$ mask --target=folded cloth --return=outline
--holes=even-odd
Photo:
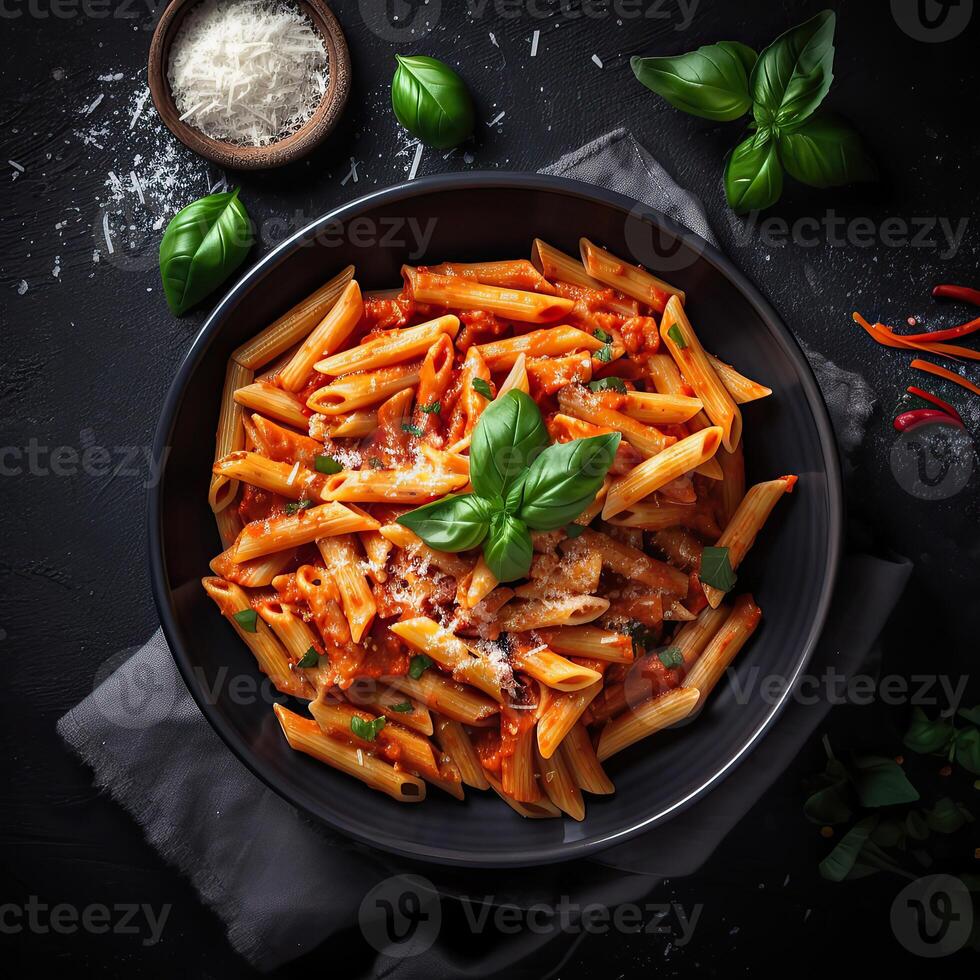
[[[58,731],[74,751],[94,770],[95,780],[140,823],[150,843],[192,881],[202,900],[227,924],[229,943],[253,966],[266,971],[308,952],[336,933],[357,927],[378,958],[364,964],[364,973],[401,977],[510,976],[519,962],[525,972],[541,975],[557,968],[574,946],[560,927],[504,934],[488,926],[477,927],[480,907],[571,904],[570,920],[591,904],[612,908],[642,901],[663,877],[694,872],[797,753],[830,706],[824,698],[809,708],[793,702],[740,768],[737,779],[728,779],[661,833],[649,834],[601,853],[593,860],[535,869],[480,872],[476,887],[473,872],[410,862],[358,845],[308,820],[259,781],[224,745],[200,712],[177,671],[160,629],[149,640],[58,722]],[[858,556],[845,560],[829,626],[814,657],[812,673],[830,665],[846,675],[859,669],[902,590],[910,570],[909,563]],[[711,233],[699,202],[680,188],[630,134],[620,129],[557,161],[548,171],[601,184],[664,212],[711,241]],[[404,894],[430,911],[405,943],[392,939],[389,919]],[[441,930],[428,902],[441,896],[467,897],[466,903],[443,902],[438,906],[461,921]]]

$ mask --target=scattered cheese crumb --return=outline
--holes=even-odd
[[[597,54],[593,54],[591,59],[599,68],[603,68],[603,63]]]

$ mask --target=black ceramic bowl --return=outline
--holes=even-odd
[[[321,218],[274,249],[230,289],[196,338],[167,396],[153,450],[167,465],[149,500],[150,561],[154,591],[165,634],[185,680],[207,718],[235,753],[278,794],[328,825],[369,844],[410,857],[469,866],[511,866],[549,863],[587,855],[649,829],[687,807],[733,770],[769,728],[784,702],[760,693],[761,680],[775,674],[790,686],[809,658],[827,613],[841,545],[842,499],[836,448],[824,403],[803,354],[764,298],[721,254],[670,220],[623,197],[576,181],[525,174],[475,173],[418,180],[364,197]],[[748,695],[723,682],[695,722],[636,745],[607,764],[617,792],[609,797],[588,797],[586,820],[523,820],[492,794],[470,793],[463,804],[433,790],[422,805],[400,805],[286,746],[267,698],[243,696],[228,683],[231,676],[262,679],[248,653],[198,584],[221,545],[206,501],[224,367],[232,350],[343,267],[353,262],[363,288],[383,288],[398,284],[401,264],[527,256],[534,236],[574,254],[581,234],[650,269],[687,291],[689,316],[708,348],[773,389],[773,397],[744,406],[746,463],[750,482],[795,472],[800,478],[794,494],[781,502],[739,574],[739,590],[751,589],[764,612],[761,628],[736,661],[734,673]]]

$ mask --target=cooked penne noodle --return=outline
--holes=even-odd
[[[309,409],[319,414],[336,417],[380,403],[405,388],[415,386],[419,380],[419,365],[415,363],[379,369],[375,371],[351,375],[335,381],[313,392],[305,404]]]
[[[538,719],[537,732],[537,747],[543,758],[550,759],[573,726],[578,722],[589,705],[602,689],[602,679],[591,685],[578,691],[558,693],[553,697]],[[601,672],[608,665],[593,660],[590,665]]]
[[[459,331],[459,319],[452,315],[445,315],[414,327],[388,331],[378,337],[319,361],[313,366],[318,373],[334,376],[338,376],[386,367],[423,356],[436,341],[444,334],[453,339]]]
[[[725,449],[731,452],[741,439],[742,421],[741,412],[715,371],[689,321],[682,305],[676,298],[672,297],[666,308],[660,325],[661,336],[684,376],[702,403],[704,411],[713,424],[722,427],[722,441]]]
[[[558,320],[574,306],[572,301],[554,295],[492,286],[457,276],[442,276],[403,266],[402,272],[411,295],[416,302],[461,310],[477,310],[486,311],[511,320],[534,323],[548,323]]]
[[[485,790],[491,788],[478,755],[466,730],[459,722],[447,717],[437,716],[435,723],[435,737],[441,748],[452,760],[460,771],[462,783],[480,790]]]
[[[725,525],[730,521],[745,494],[745,471],[742,444],[738,443],[733,452],[722,449],[717,452],[715,459],[721,468],[723,481],[721,492],[720,518]]]
[[[591,392],[579,385],[570,385],[559,392],[558,399],[562,411],[592,424],[621,432],[623,439],[631,445],[644,457],[654,456],[677,441],[675,437],[668,436],[656,429],[618,411],[605,407],[601,394]]]
[[[614,482],[608,491],[602,513],[603,520],[608,520],[690,471],[713,456],[722,442],[722,428],[713,426],[687,437],[668,447],[657,455],[645,460],[624,476]]]
[[[502,756],[500,783],[503,792],[509,797],[521,803],[536,803],[542,796],[536,782],[535,753],[535,736],[534,725],[520,727],[513,739],[513,751]]]
[[[378,522],[354,513],[340,503],[329,502],[290,514],[253,522],[245,526],[237,541],[235,556],[236,562],[243,562],[269,553],[312,543],[316,538],[378,528]]]
[[[295,665],[312,650],[316,651],[317,643],[312,630],[293,609],[278,600],[264,600],[256,606],[259,615],[269,626],[286,651],[294,673],[306,679],[318,694],[328,691],[333,683],[332,674],[329,667],[318,664],[312,667],[299,668]]]
[[[354,274],[354,266],[349,265],[333,278],[296,305],[253,338],[234,351],[232,359],[244,367],[253,370],[258,370],[303,340],[331,309],[350,282]]]
[[[679,651],[684,658],[685,666],[689,667],[700,655],[717,632],[728,615],[728,611],[721,607],[713,608],[709,606],[702,610],[697,618],[681,627],[671,640],[671,647]]]
[[[608,519],[609,524],[620,527],[629,527],[652,531],[657,531],[677,526],[688,527],[706,537],[716,539],[721,532],[710,511],[699,505],[675,504],[653,497],[634,503],[631,507]]]
[[[682,682],[682,687],[698,689],[702,701],[707,698],[737,654],[757,627],[761,618],[761,611],[750,595],[741,595],[736,600],[730,613],[709,641]]]
[[[316,362],[337,350],[353,331],[363,313],[363,304],[357,280],[350,280],[332,307],[303,341],[290,360],[277,375],[278,382],[285,391],[297,392],[306,385]]]
[[[237,508],[227,507],[214,514],[222,546],[227,549],[233,546],[243,527],[242,521]]]
[[[716,546],[728,549],[728,560],[732,571],[737,570],[778,501],[786,493],[791,492],[797,480],[796,476],[786,476],[752,486],[739,504],[731,519],[719,537]],[[716,607],[721,603],[725,593],[711,585],[703,584],[704,591],[710,605]]]
[[[627,415],[639,421],[650,425],[683,423],[689,420],[703,408],[699,399],[677,394],[663,394],[651,392],[627,391],[623,411]]]
[[[232,453],[215,463],[214,472],[278,494],[292,500],[309,499],[319,499],[324,478],[297,463],[277,462],[257,453],[240,451]]]
[[[393,503],[418,505],[461,489],[469,482],[468,473],[434,472],[430,466],[413,470],[362,470],[344,471],[328,476],[323,485],[321,499],[329,501],[368,503]]]
[[[561,627],[541,632],[542,641],[546,643],[550,649],[567,656],[587,658],[606,662],[629,663],[633,660],[632,642],[629,636],[592,626],[579,626],[575,627]]]
[[[320,438],[358,438],[371,435],[378,429],[377,413],[369,410],[358,410],[345,415],[326,417],[320,414],[314,415],[309,421],[310,432],[316,432]]]
[[[496,397],[501,396],[514,389],[529,393],[530,389],[526,363],[526,354],[520,353],[514,362],[507,376],[501,384]]]
[[[544,759],[535,747],[536,764],[542,787],[547,797],[558,809],[580,822],[585,816],[585,808],[580,789],[567,759],[562,743],[549,759]]]
[[[584,665],[578,664],[558,655],[543,645],[524,652],[511,651],[510,661],[514,669],[519,670],[543,684],[557,691],[578,691],[602,679],[601,674]]]
[[[585,238],[580,238],[581,259],[587,274],[626,295],[636,299],[658,312],[663,312],[668,300],[675,295],[680,303],[686,302],[684,292],[659,279],[640,267],[628,265],[618,258]]]
[[[528,260],[522,259],[470,263],[443,263],[437,266],[428,267],[428,271],[440,275],[455,275],[473,279],[480,283],[512,289],[528,290],[554,294],[556,288]]]
[[[614,785],[601,766],[584,725],[578,722],[569,731],[561,745],[561,751],[567,761],[573,777],[579,788],[591,794],[600,795],[607,795],[614,792]]]
[[[601,762],[647,736],[676,724],[689,716],[698,702],[701,693],[696,687],[686,686],[668,692],[634,707],[608,722],[600,733],[596,758]]]
[[[351,637],[354,643],[359,643],[372,624],[377,611],[377,607],[363,568],[363,561],[354,536],[349,533],[316,539],[316,544],[326,567],[338,589],[342,606],[350,628]]]
[[[246,594],[238,585],[216,577],[202,578],[204,589],[253,654],[260,669],[280,692],[307,699],[313,697],[313,690],[305,679],[293,672],[288,655],[267,624],[255,615],[254,629],[247,629],[235,618],[235,614],[252,611],[252,607]]]
[[[772,394],[772,390],[743,376],[730,365],[709,354],[705,354],[719,378],[737,404],[743,404],[766,397]]]
[[[522,353],[527,357],[559,356],[579,351],[597,351],[605,344],[590,334],[571,326],[557,326],[479,345],[477,349],[491,372],[510,371]]]
[[[252,383],[253,372],[232,360],[228,364],[221,399],[215,450],[215,462],[232,452],[244,449],[245,437],[242,406],[235,400],[235,391]],[[209,502],[213,511],[218,512],[229,506],[235,498],[239,485],[237,480],[225,474],[213,473],[209,493]]]
[[[481,556],[471,570],[458,580],[457,603],[464,609],[472,609],[492,592],[498,586],[498,581],[487,565],[485,559]]]
[[[314,719],[304,718],[276,703],[274,710],[290,747],[313,757],[360,780],[373,789],[384,793],[399,802],[422,802],[425,797],[425,785],[422,780],[408,773],[396,770],[393,766],[347,743],[324,735]]]
[[[461,558],[456,555],[431,549],[416,535],[408,528],[398,524],[389,524],[381,527],[380,532],[384,537],[398,547],[404,549],[415,559],[459,580],[466,575],[470,567],[466,559]]]
[[[487,773],[486,777],[493,791],[518,814],[529,819],[543,819],[561,817],[561,811],[549,800],[545,798],[539,798],[536,802],[524,803],[516,800],[504,791],[500,782],[495,776]]]
[[[469,688],[465,685],[443,676],[429,668],[417,680],[407,676],[389,678],[391,685],[435,712],[461,723],[478,726],[484,724],[499,711],[499,704],[490,698]]]
[[[267,381],[259,381],[237,389],[234,396],[237,403],[248,409],[306,432],[309,425],[309,419],[300,400],[290,392],[285,391]]]
[[[591,622],[604,614],[609,607],[609,600],[600,597],[581,595],[564,598],[515,601],[506,605],[499,616],[498,621],[502,629],[508,632],[525,631],[557,626],[574,626]]]
[[[564,547],[573,553],[586,549],[599,556],[603,565],[630,581],[640,582],[652,589],[672,595],[686,596],[689,584],[687,575],[682,571],[651,557],[644,552],[604,534],[587,529]]]
[[[278,552],[243,563],[236,563],[234,559],[235,544],[233,540],[231,546],[210,561],[210,569],[220,577],[246,588],[258,588],[271,585],[275,577],[283,572],[294,559],[294,555],[288,551]],[[235,537],[241,532],[240,522]]]

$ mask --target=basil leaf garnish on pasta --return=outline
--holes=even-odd
[[[737,578],[731,566],[728,547],[706,546],[703,550],[699,575],[700,581],[703,583],[725,592],[730,591],[735,585]]]

